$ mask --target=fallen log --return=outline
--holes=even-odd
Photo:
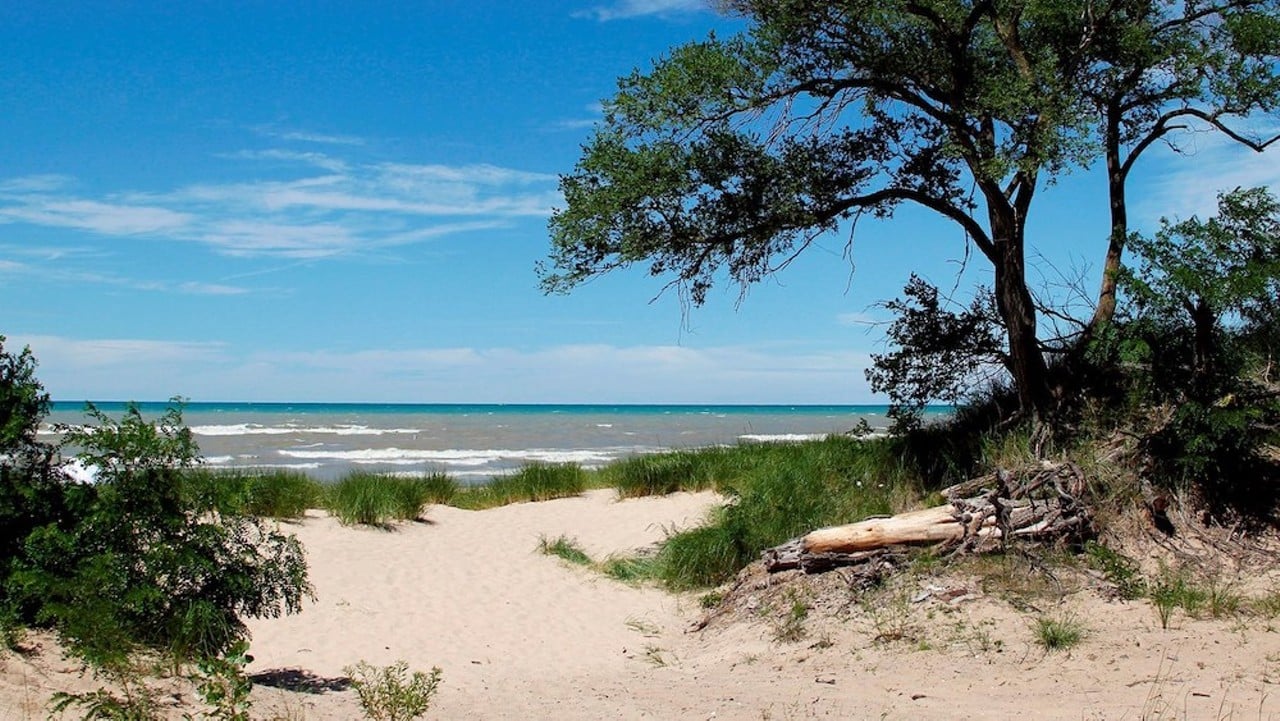
[[[949,494],[949,504],[885,517],[868,519],[851,524],[819,529],[763,552],[763,561],[769,572],[798,568],[807,572],[826,570],[835,566],[884,563],[888,557],[903,558],[903,546],[938,545],[960,553],[982,550],[1018,537],[1039,540],[1062,539],[1086,535],[1092,528],[1092,514],[1083,499],[1086,485],[1079,469],[1071,463],[1030,468],[1018,474],[999,472],[946,489],[951,492],[984,490],[983,494],[964,498]]]

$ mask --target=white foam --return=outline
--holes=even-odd
[[[226,464],[234,461],[236,457],[227,455],[228,456],[215,456],[205,457],[204,460],[207,464],[214,465]]]
[[[741,435],[737,438],[744,441],[769,443],[772,442],[799,442],[816,440],[820,440],[826,438],[828,434],[823,433],[819,434],[753,434]]]
[[[364,464],[385,463],[395,465],[430,462],[453,466],[476,467],[500,461],[534,461],[552,463],[603,463],[615,459],[622,452],[617,450],[566,450],[544,449],[512,450],[428,450],[387,448],[381,449],[339,450],[280,450],[280,455],[297,459],[343,461]]]
[[[419,434],[421,430],[412,428],[373,428],[361,425],[315,426],[288,425],[282,426],[265,426],[248,423],[240,424],[195,426],[191,428],[193,434],[207,436],[271,435],[322,434],[344,436],[377,436],[395,434]]]

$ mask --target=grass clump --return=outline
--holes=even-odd
[[[441,681],[442,671],[436,666],[428,673],[416,671],[409,675],[407,662],[401,661],[387,667],[376,667],[361,660],[357,665],[345,667],[344,672],[350,677],[352,687],[356,692],[367,718],[377,721],[407,721],[425,716]]]
[[[286,469],[196,468],[184,471],[181,483],[183,495],[198,505],[217,509],[222,515],[240,515],[282,519],[301,519],[307,509],[321,506],[324,490],[320,484],[303,473]]]
[[[630,584],[637,584],[657,579],[655,557],[651,555],[639,555],[637,556],[611,556],[598,564],[598,570],[605,575],[615,580]]]
[[[1067,650],[1079,644],[1083,639],[1085,631],[1083,625],[1073,618],[1067,617],[1057,619],[1046,617],[1037,618],[1034,629],[1035,641],[1048,652]]]
[[[665,495],[681,491],[700,491],[714,486],[714,464],[708,462],[720,455],[719,449],[704,449],[640,455],[623,459],[608,465],[604,474],[608,483],[614,487],[622,499],[654,495]]]
[[[757,557],[762,550],[816,528],[888,513],[919,495],[917,484],[883,440],[861,441],[839,435],[817,441],[775,444],[745,444],[708,456],[708,476],[716,478],[717,490],[731,497],[731,503],[713,513],[706,525],[669,536],[656,557],[658,576],[667,586],[678,589],[704,588],[719,585]]]
[[[345,525],[353,524],[383,526],[395,520],[420,520],[422,509],[442,492],[448,493],[447,482],[436,475],[420,477],[404,477],[356,471],[349,474],[327,490],[327,506],[329,511]]]
[[[538,550],[545,555],[553,555],[575,565],[589,566],[593,563],[591,559],[574,539],[562,535],[554,539],[550,539],[545,536],[540,537]]]
[[[490,483],[460,491],[453,496],[450,503],[458,507],[471,510],[479,510],[521,502],[542,501],[579,495],[587,488],[587,473],[577,464],[529,463],[510,475],[496,477]]]

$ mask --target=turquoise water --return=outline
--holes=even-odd
[[[464,482],[481,482],[531,462],[574,462],[590,468],[633,454],[751,441],[786,441],[847,432],[864,420],[876,429],[886,426],[885,405],[566,405],[227,403],[190,402],[182,413],[210,467],[270,467],[298,469],[325,480],[337,477],[353,468],[409,473],[444,471]],[[49,425],[85,423],[84,402],[55,402]],[[166,410],[168,403],[139,403],[144,416],[154,417]],[[122,402],[96,403],[105,414],[118,417],[127,406]],[[949,408],[934,408],[932,414],[949,413]]]

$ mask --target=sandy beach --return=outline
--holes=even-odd
[[[343,527],[318,511],[288,528],[306,547],[317,598],[297,616],[253,621],[254,717],[316,720],[360,718],[354,692],[340,689],[344,667],[362,660],[380,666],[404,659],[414,669],[442,668],[444,682],[428,719],[986,719],[1267,719],[1280,717],[1280,633],[1269,619],[1193,620],[1179,617],[1165,630],[1149,602],[1108,600],[1085,588],[1050,606],[1018,610],[979,583],[959,576],[919,577],[867,599],[831,607],[839,574],[793,582],[782,598],[826,598],[827,607],[815,607],[792,638],[780,640],[778,589],[754,579],[738,599],[741,611],[691,632],[704,613],[696,597],[623,584],[537,551],[540,537],[573,537],[594,559],[634,551],[661,539],[666,530],[695,524],[720,500],[708,493],[620,501],[604,489],[575,498],[474,511],[432,506],[426,523],[402,524],[391,530]],[[27,656],[8,654],[0,664],[0,718],[44,718],[43,702],[53,690],[94,688],[43,634],[30,635]],[[1085,628],[1085,639],[1070,651],[1049,653],[1034,642],[1033,620],[1043,616],[1074,618]]]

